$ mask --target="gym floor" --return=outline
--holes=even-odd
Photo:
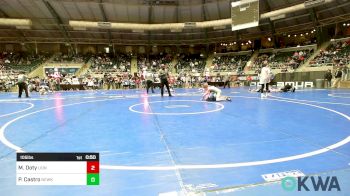
[[[29,99],[24,98],[18,99],[16,93],[0,93],[0,163],[1,173],[0,182],[1,192],[7,195],[62,195],[67,194],[76,195],[190,195],[195,193],[204,194],[229,194],[232,188],[242,188],[265,183],[263,175],[296,170],[306,175],[348,170],[350,161],[350,90],[336,90],[312,89],[298,90],[294,93],[271,93],[267,99],[261,99],[258,93],[249,92],[247,88],[223,89],[222,94],[232,97],[232,102],[202,102],[200,89],[175,89],[174,97],[165,96],[161,99],[158,88],[155,94],[146,94],[144,90],[129,90],[60,92],[41,96],[34,92]],[[100,186],[16,186],[16,154],[18,150],[28,152],[100,152]]]

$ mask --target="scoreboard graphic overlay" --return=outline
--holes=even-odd
[[[17,153],[16,174],[16,184],[19,185],[99,185],[100,181],[99,176],[99,153]]]

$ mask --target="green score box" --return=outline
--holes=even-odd
[[[99,185],[99,175],[98,173],[96,174],[87,174],[87,185]]]

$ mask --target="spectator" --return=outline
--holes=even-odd
[[[337,71],[335,73],[335,80],[332,86],[334,88],[339,88],[339,84],[342,76],[342,72],[339,67],[338,69],[337,67]]]
[[[325,88],[330,88],[331,86],[332,74],[330,69],[325,73],[324,77],[325,83]]]

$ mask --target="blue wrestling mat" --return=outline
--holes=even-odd
[[[258,195],[257,189],[248,187],[273,182],[279,174],[295,172],[301,175],[311,175],[334,171],[345,171],[349,169],[350,157],[350,90],[298,90],[294,93],[273,93],[266,99],[261,99],[259,94],[250,92],[244,88],[223,89],[222,94],[232,97],[232,102],[200,102],[201,92],[197,89],[175,89],[174,97],[160,97],[159,90],[154,94],[145,95],[145,90],[130,90],[59,92],[47,95],[32,94],[30,99],[18,99],[15,93],[0,93],[0,165],[1,171],[0,184],[2,195],[118,195],[214,195],[219,194],[226,195],[237,194]],[[100,152],[100,186],[16,186],[16,151],[33,152]],[[346,182],[339,180],[342,191],[333,193],[346,195],[346,187],[350,187],[349,178]],[[279,185],[273,188],[285,194]],[[247,191],[232,192],[237,187]],[[270,195],[268,186],[263,194]]]

